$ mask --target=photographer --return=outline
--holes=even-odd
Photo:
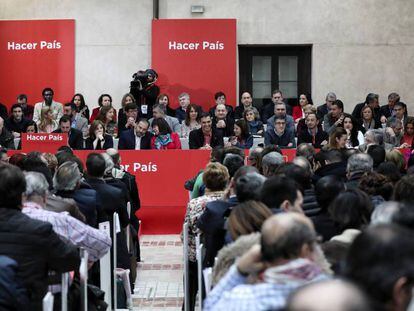
[[[160,92],[159,86],[154,85],[158,77],[157,73],[152,69],[148,69],[144,71],[141,70],[133,75],[134,80],[130,83],[130,92],[134,97],[136,99],[136,103],[139,108],[138,115],[142,118],[148,118],[152,117],[152,108]]]

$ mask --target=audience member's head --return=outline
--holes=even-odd
[[[229,181],[230,177],[227,168],[223,165],[217,162],[212,162],[207,165],[204,171],[203,176],[203,182],[206,187],[206,190],[213,191],[223,191],[226,187]]]
[[[299,190],[297,185],[294,180],[283,176],[275,176],[267,179],[263,185],[261,193],[261,202],[267,205],[267,207],[275,211],[282,211],[287,212],[291,211],[301,213],[303,213],[302,206],[303,202],[303,198],[302,194]]]
[[[372,214],[371,213],[371,218],[370,225],[385,224],[389,224],[391,223],[394,216],[398,211],[401,207],[403,205],[399,203],[394,201],[386,201],[376,206]]]
[[[393,190],[393,186],[389,179],[385,176],[376,172],[370,172],[364,174],[361,178],[359,182],[359,189],[371,196],[380,196],[388,201],[391,198]]]
[[[407,175],[403,177],[396,183],[396,184],[394,188],[394,192],[393,196],[395,201],[396,201],[408,204],[414,204],[414,175]]]
[[[301,214],[295,213],[280,213],[269,218],[263,223],[261,233],[261,248],[262,258],[266,263],[273,264],[282,260],[293,260],[299,258],[312,258],[317,236],[312,223],[310,219]]]
[[[244,158],[236,154],[229,153],[224,157],[223,164],[228,170],[230,177],[233,177],[235,173],[240,167],[244,166]]]
[[[304,190],[306,189],[310,189],[312,187],[311,180],[311,174],[310,167],[306,169],[293,163],[285,163],[280,166],[277,170],[277,175],[283,175],[292,179]],[[307,162],[306,158],[304,160]]]
[[[314,155],[315,157],[316,153],[315,149],[311,144],[303,143],[299,145],[296,150],[296,157],[300,157],[301,156],[305,158],[311,163],[313,163]]]
[[[274,176],[275,172],[280,165],[284,163],[284,161],[283,157],[280,153],[276,152],[270,152],[263,156],[261,162],[262,170],[263,174],[265,177],[269,177]]]
[[[249,150],[248,162],[249,160],[249,165],[256,167],[260,167],[261,165],[261,153],[263,150],[263,148],[261,147],[254,147]]]
[[[42,155],[45,160],[46,160],[47,164],[47,166],[51,172],[52,176],[54,174],[56,169],[58,165],[58,161],[55,155],[51,153],[43,153]]]
[[[114,166],[119,166],[121,161],[121,158],[118,150],[114,148],[108,148],[106,151],[106,152],[110,157],[111,155],[112,161],[113,159]]]
[[[234,242],[240,235],[245,235],[256,232],[260,232],[263,222],[272,215],[271,211],[267,206],[262,203],[257,201],[249,200],[238,205],[233,208],[228,221],[228,228]]]
[[[239,202],[243,202],[249,200],[259,200],[262,187],[266,179],[265,177],[256,172],[251,172],[253,173],[248,173],[238,179],[235,183],[235,189],[237,198]]]
[[[26,182],[26,189],[23,195],[23,201],[28,201],[35,202],[42,206],[45,206],[48,193],[49,184],[43,174],[36,172],[25,172],[24,174]]]
[[[352,189],[339,193],[337,197],[332,202],[329,207],[329,214],[337,229],[341,232],[347,229],[357,229],[359,230],[369,223],[372,209],[372,204],[369,196],[365,193],[357,189]]]
[[[412,295],[412,285],[414,278],[414,268],[413,264],[414,258],[414,234],[411,230],[395,225],[376,225],[368,228],[357,236],[348,253],[345,268],[345,276],[362,288],[372,301],[374,310],[406,310],[411,299]]]
[[[362,173],[371,172],[373,169],[373,159],[368,154],[358,153],[360,154],[355,154],[351,156],[348,160],[347,165],[347,172],[348,176],[352,176],[352,174],[358,173]]]
[[[107,177],[112,177],[112,170],[114,167],[114,163],[111,156],[106,153],[102,153],[101,156],[104,158],[105,162],[105,170],[104,175]]]
[[[9,164],[15,165],[16,166],[23,170],[23,163],[26,157],[26,154],[22,153],[14,153],[9,159]]]
[[[386,153],[384,147],[379,145],[369,145],[367,149],[367,154],[370,155],[373,160],[373,167],[374,169],[377,168],[380,164],[384,162],[385,160]]]
[[[401,178],[401,174],[394,162],[384,162],[380,164],[377,169],[377,172],[385,176],[394,184],[400,180]]]
[[[394,150],[387,151],[386,154],[386,160],[387,162],[391,162],[395,164],[399,172],[404,172],[405,170],[405,160],[403,155],[400,151],[393,149]]]
[[[26,188],[26,183],[25,178],[22,172],[18,167],[8,164],[0,164],[0,206],[4,208],[20,208],[22,204],[22,195]]]
[[[291,295],[287,303],[286,311],[325,311],[329,310],[342,311],[370,311],[372,310],[369,304],[369,301],[361,290],[353,284],[343,280],[335,279],[311,283],[302,287]]]
[[[78,186],[82,177],[78,167],[77,163],[71,161],[67,161],[58,167],[54,176],[53,181],[54,189],[57,191],[71,191],[75,190]]]
[[[87,172],[90,177],[95,178],[103,178],[105,171],[106,166],[105,161],[101,154],[97,153],[90,153],[87,158],[86,163]]]
[[[332,201],[337,197],[339,193],[345,190],[344,182],[338,177],[333,175],[328,175],[330,176],[325,176],[318,180],[315,186],[315,191],[316,199],[320,208],[323,210],[327,210]]]

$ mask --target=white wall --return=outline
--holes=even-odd
[[[414,17],[414,1],[404,0],[387,1],[383,0],[262,0],[258,1],[238,0],[160,0],[160,18],[237,18],[237,44],[312,44],[312,91],[315,103],[322,103],[327,91],[334,91],[344,102],[349,111],[355,103],[362,101],[368,92],[379,92],[381,104],[385,104],[387,94],[396,90],[414,113],[414,94],[410,89],[414,82]],[[122,95],[127,91],[131,75],[136,69],[147,69],[150,65],[150,51],[152,8],[152,0],[63,0],[0,0],[0,19],[31,19],[74,18],[76,22],[76,90],[85,94],[89,105],[95,106],[98,95],[105,91],[113,95],[115,104],[119,102]],[[205,13],[201,15],[189,13],[192,5],[200,4],[205,6]]]
[[[0,19],[75,19],[76,29],[76,52],[75,69],[76,91],[84,94],[90,108],[97,106],[97,100],[100,94],[107,93],[112,95],[115,107],[119,107],[122,96],[129,91],[129,84],[132,74],[139,69],[147,69],[150,65],[151,50],[150,45],[151,38],[152,0],[146,0],[66,0],[62,1],[54,0],[0,0]]]

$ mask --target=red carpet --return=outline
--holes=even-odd
[[[142,206],[138,213],[138,216],[141,221],[141,234],[178,234],[182,231],[182,227],[185,213],[186,206],[172,207],[154,207]]]

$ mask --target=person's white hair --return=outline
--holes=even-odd
[[[54,189],[58,191],[61,190],[66,191],[70,191],[75,190],[82,177],[78,167],[77,163],[72,161],[67,161],[60,165],[56,171],[53,180],[53,185]]]
[[[26,189],[24,193],[24,195],[28,198],[32,197],[33,196],[40,196],[45,197],[48,193],[48,191],[49,185],[44,175],[38,172],[34,172],[30,171],[31,172],[24,172],[26,183]]]
[[[112,170],[114,166],[114,163],[112,158],[109,154],[105,153],[103,153],[101,154],[105,161],[105,171],[104,175],[112,175]]]
[[[392,219],[395,214],[400,210],[400,205],[398,202],[394,201],[386,201],[376,206],[371,216],[371,218],[370,225],[387,224],[388,224],[392,223]]]

